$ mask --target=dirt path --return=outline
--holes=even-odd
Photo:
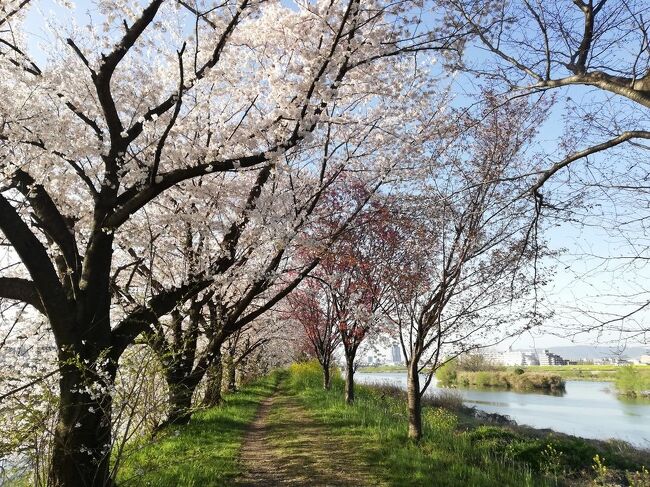
[[[246,435],[240,459],[245,474],[236,485],[250,487],[267,486],[316,487],[355,487],[384,485],[373,477],[371,468],[355,454],[354,445],[346,444],[334,440],[328,433],[327,429],[313,419],[295,397],[286,394],[286,391],[281,388],[276,394],[262,403],[257,416]]]

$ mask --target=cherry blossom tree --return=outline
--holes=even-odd
[[[340,344],[341,336],[338,332],[338,325],[331,296],[325,283],[316,279],[307,279],[299,289],[287,297],[288,309],[287,315],[302,326],[303,335],[298,337],[302,344],[302,348],[308,355],[316,358],[322,369],[323,375],[323,388],[328,391],[331,387],[331,372],[333,364],[334,353]]]
[[[225,196],[227,211],[224,216],[219,209],[222,205],[209,194],[222,194],[222,185],[209,190],[204,183],[194,190],[204,192],[209,208],[200,210],[194,193],[186,203],[182,195],[171,194],[169,205],[175,216],[198,213],[208,217],[192,227],[189,220],[183,218],[184,236],[170,232],[170,216],[160,218],[160,224],[149,222],[150,233],[156,236],[156,247],[161,247],[161,240],[169,239],[169,256],[156,250],[154,259],[140,257],[124,266],[136,265],[133,270],[147,278],[140,288],[161,287],[151,276],[164,274],[170,280],[180,273],[188,278],[217,251],[235,256],[228,265],[213,274],[215,281],[200,299],[192,298],[190,306],[177,306],[169,319],[155,321],[149,336],[166,369],[170,393],[170,413],[167,423],[177,423],[189,420],[194,392],[207,373],[209,379],[204,405],[212,404],[208,397],[217,397],[219,385],[211,386],[210,380],[220,381],[221,346],[284,297],[320,262],[326,249],[357,219],[377,190],[403,158],[390,155],[400,153],[399,148],[413,145],[417,139],[409,128],[404,129],[399,119],[386,118],[380,113],[365,130],[357,124],[328,123],[324,142],[308,144],[287,159],[287,165],[281,173],[261,173],[251,181],[251,190],[239,196],[246,203],[237,204],[231,189]],[[323,194],[333,194],[352,179],[341,177],[360,168],[357,153],[363,153],[363,183],[369,188],[344,207],[333,207],[331,196],[322,200]],[[170,265],[176,258],[177,251],[173,242],[183,240],[182,263],[178,268]],[[298,249],[309,247],[309,258],[300,263],[295,259]],[[230,223],[224,223],[233,212],[232,207],[243,206],[243,212]],[[151,253],[149,247],[154,237],[142,241],[140,254]],[[381,141],[376,140],[371,132],[388,131],[394,135],[381,135]],[[329,221],[320,215],[330,215],[333,210],[338,217],[338,221]],[[197,349],[201,337],[208,339],[202,352]],[[233,228],[238,228],[241,235],[237,240],[232,239]],[[136,251],[129,247],[128,254],[135,258]],[[128,278],[128,286],[133,288],[133,280]],[[154,271],[156,261],[162,267]],[[385,162],[393,160],[386,170]]]
[[[51,485],[110,485],[111,393],[120,355],[142,333],[181,303],[203,294],[236,258],[230,253],[215,255],[193,275],[180,283],[151,288],[146,300],[123,314],[115,309],[113,273],[130,262],[116,262],[117,242],[133,235],[132,219],[169,191],[197,178],[216,179],[226,174],[254,169],[262,180],[301,144],[324,135],[319,123],[334,115],[333,106],[341,107],[343,116],[354,117],[360,100],[372,107],[372,87],[413,70],[415,56],[425,51],[454,48],[455,36],[438,37],[412,18],[419,5],[406,2],[365,4],[359,1],[289,5],[246,1],[199,5],[153,0],[142,5],[100,2],[84,30],[68,18],[55,27],[46,65],[33,60],[21,11],[32,4],[16,1],[3,14],[0,54],[0,85],[14,96],[4,98],[0,108],[0,157],[3,165],[0,186],[0,228],[18,266],[0,276],[0,297],[25,302],[46,317],[57,345],[59,368],[59,411],[50,471]],[[228,239],[233,249],[244,231],[234,225]],[[397,85],[396,96],[405,96]]]
[[[488,93],[480,112],[462,114],[457,121],[457,133],[443,154],[429,160],[417,189],[397,198],[400,244],[393,254],[390,307],[386,315],[393,323],[399,336],[407,367],[408,387],[409,437],[417,441],[422,435],[421,400],[439,366],[460,353],[497,342],[505,337],[513,336],[539,323],[536,290],[542,283],[540,260],[544,253],[544,243],[538,237],[537,200],[530,195],[527,187],[535,173],[535,167],[526,156],[546,110],[521,102],[515,105],[503,105]]]
[[[237,374],[240,378],[244,375],[247,364],[256,354],[264,349],[271,341],[280,339],[282,335],[280,332],[280,324],[268,316],[263,319],[252,323],[248,326],[232,334],[224,344],[224,348],[227,353],[227,357],[225,361],[227,365],[226,389],[230,392],[235,392],[237,388]]]
[[[331,302],[332,318],[335,322],[343,349],[346,363],[345,401],[351,405],[354,400],[354,374],[357,366],[356,359],[357,352],[364,341],[379,338],[379,334],[384,330],[384,314],[388,309],[389,275],[392,271],[392,257],[399,243],[399,237],[394,225],[387,222],[390,218],[390,209],[381,203],[383,198],[378,197],[356,221],[354,225],[333,245],[319,267],[312,273],[312,277],[319,280],[326,302]]]
[[[141,7],[100,3],[98,17],[87,30],[59,27],[47,66],[39,66],[30,56],[19,13],[2,22],[12,28],[3,31],[0,83],[15,96],[3,99],[0,132],[3,181],[0,196],[0,227],[21,271],[0,278],[0,296],[25,302],[46,316],[55,339],[60,363],[59,410],[50,474],[51,485],[109,485],[111,390],[119,358],[127,346],[152,323],[174,309],[176,305],[206,290],[223,268],[232,265],[233,255],[220,255],[186,282],[154,291],[145,305],[137,306],[117,322],[112,317],[115,243],[132,217],[169,189],[195,178],[255,168],[260,178],[301,142],[319,134],[318,125],[333,104],[348,105],[374,81],[384,76],[382,59],[390,58],[394,64],[416,52],[451,47],[451,40],[418,31],[410,21],[410,3],[365,5],[358,1],[286,7],[279,3],[229,2],[199,10],[160,0],[154,0]],[[232,240],[239,238],[239,228],[234,229]],[[191,34],[184,26],[194,24]]]

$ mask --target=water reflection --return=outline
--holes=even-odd
[[[515,392],[510,390],[457,388],[453,390],[461,395],[465,403],[487,412],[507,415],[519,423],[539,428],[549,428],[562,432],[588,438],[603,439],[614,438],[624,440],[641,447],[650,448],[650,401],[642,399],[620,398],[613,392],[613,386],[606,382],[568,381],[564,392],[560,394],[548,394],[541,391]],[[356,373],[358,382],[373,383],[388,383],[406,388],[406,373]],[[430,387],[430,394],[444,393],[450,389],[437,388],[435,382]]]

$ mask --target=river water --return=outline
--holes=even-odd
[[[465,404],[490,413],[496,413],[508,416],[519,424],[527,425],[538,428],[548,428],[561,432],[586,438],[599,439],[615,438],[627,441],[639,447],[650,448],[650,401],[644,400],[619,399],[615,393],[613,384],[608,382],[567,381],[565,394],[555,395],[492,389],[486,390],[460,388],[455,390],[461,395]],[[406,373],[356,373],[355,377],[359,383],[391,383],[406,389]],[[434,379],[427,393],[434,394],[442,389],[437,387]]]

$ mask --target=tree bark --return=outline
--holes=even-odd
[[[422,436],[422,416],[421,401],[419,377],[417,361],[413,359],[408,365],[407,380],[408,381],[407,388],[408,414],[409,412],[408,425],[408,437],[415,441],[419,441]]]
[[[167,419],[160,427],[167,426],[171,424],[187,424],[191,418],[192,410],[192,399],[196,386],[193,382],[188,382],[180,381],[173,384],[169,384],[169,407]]]
[[[236,383],[236,365],[234,360],[232,356],[229,356],[227,362],[227,391],[233,393],[231,392],[236,392],[237,388]]]
[[[223,370],[220,354],[219,356],[215,357],[213,364],[208,368],[206,382],[206,388],[203,403],[204,407],[212,407],[220,405],[222,401],[222,392]]]
[[[88,371],[81,371],[76,365],[68,365],[61,370],[60,387],[59,417],[54,436],[52,455],[48,476],[48,485],[55,487],[90,486],[105,487],[115,485],[110,477],[111,425],[111,410],[112,400],[107,388],[99,388],[104,391],[91,396],[84,392],[88,385]],[[94,377],[95,382],[103,383],[101,377]]]
[[[330,369],[329,364],[322,366],[323,372],[323,387],[326,391],[331,389],[331,384]]]
[[[354,359],[355,359],[354,355],[346,356],[346,370],[345,393],[345,398],[346,404],[350,405],[353,404],[355,396],[354,389]]]

